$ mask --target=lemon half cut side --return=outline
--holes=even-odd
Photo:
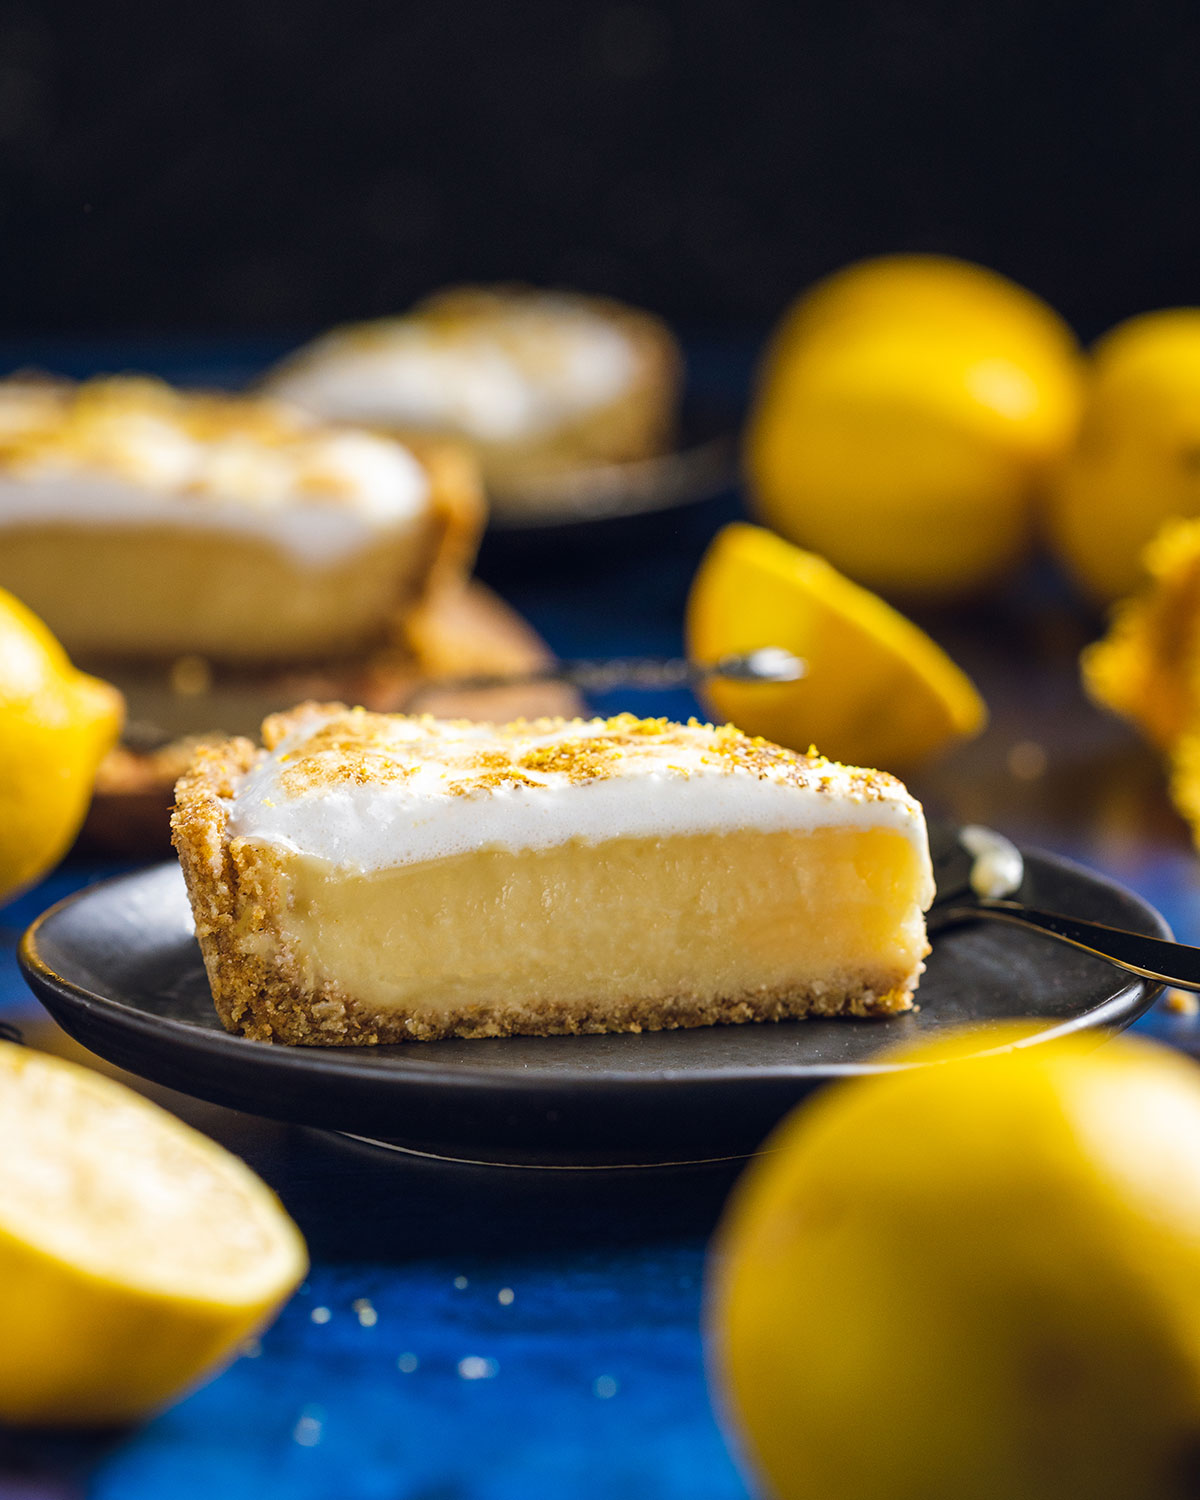
[[[921,764],[950,745],[979,733],[986,723],[986,705],[968,677],[927,634],[877,596],[849,581],[820,556],[796,547],[763,528],[735,522],[718,533],[700,565],[690,591],[687,613],[688,650],[692,660],[707,662],[768,646],[784,648],[802,659],[808,668],[800,681],[775,685],[712,680],[702,688],[707,711],[750,732],[802,751],[814,744],[823,754],[847,763],[906,770]]]
[[[74,1064],[9,1043],[0,1043],[0,1422],[16,1425],[79,1427],[125,1423],[154,1411],[227,1361],[242,1339],[262,1328],[306,1273],[304,1240],[269,1189],[244,1164],[207,1138],[121,1084]]]

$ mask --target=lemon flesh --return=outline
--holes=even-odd
[[[269,1189],[244,1165],[208,1139],[121,1085],[76,1065],[0,1042],[0,1371],[0,1421],[20,1425],[98,1425],[132,1420],[167,1402],[228,1358],[240,1340],[263,1325],[300,1280],[308,1266],[303,1241]]]
[[[1056,471],[1049,510],[1049,534],[1058,553],[1085,594],[1101,605],[1132,589],[1141,580],[1140,551],[1167,519],[1200,516],[1200,309],[1176,309],[1140,316],[1118,326],[1095,345],[1081,440]]]
[[[980,267],[939,257],[887,257],[855,266],[819,284],[787,313],[767,353],[749,426],[746,454],[752,505],[760,517],[787,538],[819,552],[859,582],[899,597],[946,600],[970,594],[1004,577],[1030,548],[1034,531],[1034,503],[1048,471],[1075,438],[1081,403],[1080,361],[1072,335],[1054,313],[1031,294]]]
[[[708,1290],[714,1376],[747,1459],[780,1500],[1014,1500],[1129,1500],[1185,1500],[1200,1474],[1200,1073],[1177,1055],[1133,1041],[1051,1043],[966,1062],[960,1054],[1013,1041],[1010,1029],[894,1059],[948,1064],[892,1073],[833,1089],[787,1121],[739,1187],[721,1230]]]
[[[731,721],[748,732],[803,751],[813,744],[824,754],[844,762],[899,770],[916,766],[953,743],[978,733],[986,721],[986,707],[969,679],[927,635],[882,600],[843,577],[822,558],[795,547],[762,528],[734,522],[719,533],[703,559],[690,590],[687,611],[688,650],[692,660],[707,662],[768,646],[784,647],[806,661],[807,673],[799,682],[777,685],[740,683],[713,678],[702,690],[706,706],[715,718]]]
[[[77,834],[89,806],[97,767],[116,741],[123,719],[123,699],[113,686],[77,671],[46,626],[14,597],[0,589],[0,901],[41,877],[61,858]]]

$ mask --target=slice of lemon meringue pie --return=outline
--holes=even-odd
[[[893,777],[782,749],[731,728],[635,719],[520,722],[500,727],[309,704],[266,721],[263,752],[241,739],[203,750],[177,787],[174,834],[218,1011],[227,1028],[253,1038],[303,1044],[356,1044],[442,1038],[645,1030],[816,1015],[876,1015],[908,1009],[927,949],[923,913],[934,893],[922,808]]]
[[[469,444],[480,461],[489,492],[512,505],[529,485],[603,464],[617,464],[653,457],[671,446],[681,379],[681,357],[667,326],[650,314],[605,298],[515,286],[449,288],[428,298],[404,315],[332,330],[288,358],[268,379],[265,390],[327,420],[360,424],[404,435],[423,432],[453,436]]]
[[[424,454],[376,433],[328,426],[274,401],[180,390],[147,379],[113,378],[79,384],[0,380],[0,585],[15,593],[48,623],[71,652],[89,659],[167,659],[194,652],[217,661],[255,664],[328,659],[355,653],[384,642],[446,567],[467,571],[483,516],[472,462],[431,444]]]

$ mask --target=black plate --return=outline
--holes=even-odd
[[[880,1048],[964,1023],[1029,1016],[1042,1026],[1037,1040],[1090,1027],[1124,1027],[1149,1007],[1160,988],[1035,934],[983,921],[938,935],[914,1013],[885,1020],[815,1020],[631,1035],[444,1041],[372,1048],[288,1048],[225,1034],[214,1012],[179,870],[172,862],[105,882],[60,902],[32,925],[21,944],[20,963],[31,987],[62,1027],[92,1051],[134,1073],[197,1097],[285,1121],[328,1128],[458,1159],[526,1164],[611,1165],[706,1159],[748,1153],[801,1097],[824,1080],[878,1070]],[[1158,936],[1171,936],[1163,918],[1132,892],[1052,855],[1027,853],[1025,901]]]
[[[681,412],[677,448],[659,457],[582,471],[558,484],[548,482],[541,495],[527,497],[524,504],[492,495],[488,525],[478,557],[478,576],[502,586],[515,574],[551,572],[556,579],[575,569],[595,570],[598,558],[625,558],[661,543],[674,550],[681,537],[697,537],[696,557],[722,523],[742,511],[733,498],[738,472],[738,413],[732,412],[728,401],[709,393],[688,391]]]

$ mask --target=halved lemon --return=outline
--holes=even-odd
[[[0,1423],[43,1426],[96,1426],[130,1421],[151,1412],[218,1368],[244,1338],[265,1326],[308,1269],[303,1239],[272,1193],[247,1167],[215,1143],[122,1085],[77,1065],[5,1042],[0,1047]]]
[[[687,607],[688,652],[693,660],[706,662],[768,646],[784,647],[807,662],[805,678],[791,684],[750,684],[714,679],[703,689],[707,711],[750,732],[800,750],[815,745],[823,754],[845,762],[899,770],[918,765],[954,742],[976,735],[986,723],[986,705],[968,677],[927,634],[875,595],[851,582],[821,557],[798,548],[762,528],[736,522],[724,528],[713,541],[693,580]]]

